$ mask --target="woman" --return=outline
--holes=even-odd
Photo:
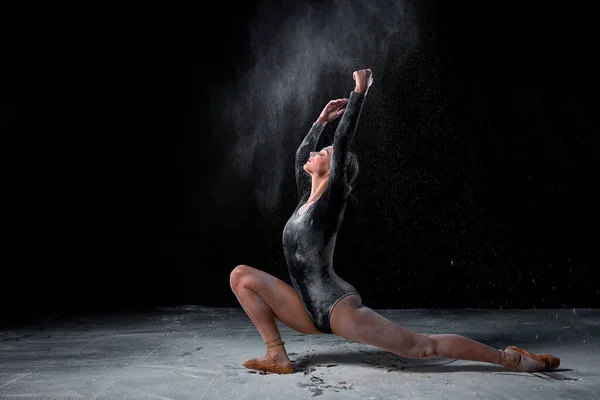
[[[423,335],[396,324],[363,305],[360,296],[354,287],[337,276],[332,267],[332,261],[337,232],[342,222],[347,198],[358,170],[356,158],[349,150],[365,98],[373,80],[370,68],[353,72],[355,87],[348,99],[331,100],[325,107],[296,152],[295,171],[300,201],[283,230],[283,247],[293,287],[264,272],[246,265],[239,265],[231,272],[230,285],[242,307],[258,329],[267,348],[266,357],[249,359],[243,363],[246,368],[283,374],[294,372],[274,318],[297,331],[306,334],[335,334],[346,339],[375,346],[402,356],[416,359],[441,357],[486,362],[501,365],[510,370],[533,372],[556,369],[560,362],[559,358],[544,354],[533,354],[511,345],[502,351],[461,336],[448,334]],[[315,148],[324,126],[343,114],[331,145],[315,152]]]

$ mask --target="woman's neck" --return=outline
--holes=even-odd
[[[311,193],[307,202],[311,202],[317,200],[322,194],[326,190],[329,180],[329,175],[325,175],[327,176],[317,177],[313,176],[312,179]]]

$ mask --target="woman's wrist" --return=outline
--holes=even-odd
[[[356,85],[354,91],[355,92],[362,94],[366,94],[368,90],[368,86],[367,88],[366,85]]]

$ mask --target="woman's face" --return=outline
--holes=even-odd
[[[327,174],[329,172],[331,155],[333,151],[333,146],[329,146],[324,148],[318,152],[311,152],[309,158],[304,166],[305,171],[306,171],[310,174],[314,174],[320,176]]]

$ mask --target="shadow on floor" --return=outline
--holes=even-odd
[[[430,359],[426,360],[414,359],[408,359],[387,351],[370,349],[368,350],[329,352],[322,352],[315,354],[308,354],[295,357],[297,353],[288,353],[293,363],[295,373],[302,373],[306,375],[316,370],[317,367],[331,368],[340,365],[367,365],[377,369],[382,369],[388,372],[399,370],[410,372],[448,373],[465,372],[481,372],[511,374],[538,379],[567,380],[577,380],[559,373],[573,370],[564,368],[549,372],[533,374],[509,371],[500,366],[483,363],[466,365],[462,364],[452,365],[457,359]]]

